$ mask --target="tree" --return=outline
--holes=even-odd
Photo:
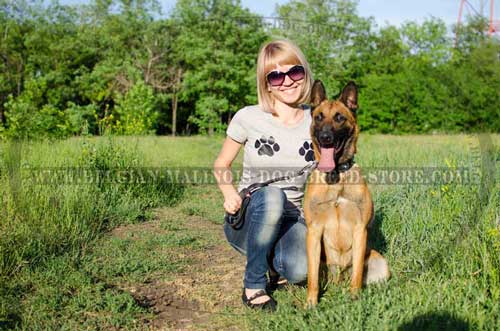
[[[9,95],[17,96],[21,94],[23,88],[25,67],[27,56],[27,51],[24,45],[24,36],[32,31],[34,27],[26,20],[29,16],[30,9],[24,0],[16,2],[12,1],[1,0],[0,3],[0,126],[6,125],[5,108],[4,104],[7,102]]]
[[[447,30],[444,21],[434,18],[425,20],[421,25],[414,22],[406,22],[401,28],[403,41],[407,47],[409,57],[418,57],[419,60],[434,66],[445,63],[451,56],[451,49],[452,43],[447,34]]]
[[[260,19],[255,15],[242,8],[239,1],[227,0],[214,1],[204,0],[179,0],[174,11],[173,21],[181,28],[176,44],[179,54],[183,54],[185,68],[180,96],[183,102],[188,102],[188,107],[194,107],[195,111],[189,118],[191,123],[195,124],[201,130],[210,133],[222,131],[228,118],[229,112],[233,112],[245,105],[248,100],[248,95],[256,95],[255,82],[255,63],[259,47],[266,38]]]
[[[143,69],[144,80],[147,84],[152,86],[155,91],[166,94],[170,97],[171,111],[171,122],[170,127],[172,135],[175,136],[177,132],[177,119],[178,95],[182,87],[181,83],[185,71],[182,51],[176,46],[180,31],[180,29],[172,19],[152,22],[144,38],[144,44],[147,51],[147,55],[142,57],[143,61],[139,66]]]
[[[487,41],[488,37],[486,32],[488,31],[488,21],[486,17],[479,15],[467,16],[465,24],[457,25],[453,26],[454,33],[458,37],[455,41],[455,47],[458,53],[466,55],[472,51],[476,46],[483,44]]]
[[[471,17],[460,27],[458,43],[454,49],[442,21],[432,18],[420,24],[408,22],[401,27],[388,26],[377,29],[372,18],[358,17],[355,0],[294,0],[277,7],[278,17],[271,28],[267,21],[243,8],[238,0],[179,0],[171,17],[159,18],[156,14],[159,8],[157,0],[93,0],[87,5],[67,6],[43,0],[0,0],[0,136],[5,137],[63,137],[73,134],[101,134],[103,125],[123,134],[144,134],[156,129],[157,133],[197,132],[213,134],[224,130],[233,113],[245,105],[257,102],[255,66],[259,47],[269,38],[286,37],[296,42],[308,58],[315,77],[324,81],[330,94],[334,94],[347,80],[355,80],[361,88],[358,119],[363,130],[391,133],[450,131],[499,130],[500,48],[498,40],[486,38],[484,17]]]

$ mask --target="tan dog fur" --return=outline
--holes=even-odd
[[[327,174],[315,169],[309,177],[304,200],[304,210],[307,229],[308,280],[307,297],[307,305],[311,307],[317,305],[319,290],[319,271],[322,247],[326,256],[327,265],[338,283],[341,273],[352,267],[350,289],[352,294],[355,298],[363,283],[369,283],[387,280],[390,276],[389,268],[385,259],[376,251],[367,247],[368,231],[368,226],[374,216],[372,199],[366,183],[362,176],[360,167],[355,163],[348,171],[340,172],[338,182],[334,183],[327,179]],[[325,126],[333,129],[334,135],[338,132],[342,132],[345,136],[343,147],[338,151],[341,155],[336,155],[337,166],[353,157],[356,152],[356,144],[359,132],[355,114],[357,106],[357,87],[352,83],[347,85],[338,100],[331,101],[327,100],[323,85],[320,81],[316,81],[312,92],[313,118],[311,126],[311,134],[316,161],[320,159],[320,149],[316,132]],[[336,114],[341,114],[345,120],[340,123]]]

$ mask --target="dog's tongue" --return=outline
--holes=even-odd
[[[328,172],[332,171],[335,167],[334,155],[335,149],[333,148],[322,148],[321,146],[320,151],[320,159],[318,165],[318,169],[322,172]]]

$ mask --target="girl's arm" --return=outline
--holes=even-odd
[[[241,206],[241,199],[236,189],[232,183],[233,177],[232,179],[231,165],[238,153],[242,145],[231,138],[227,137],[224,142],[220,152],[214,163],[214,173],[218,186],[224,197],[224,208],[226,212],[233,214],[237,212]]]

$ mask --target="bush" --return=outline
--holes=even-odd
[[[76,105],[76,104],[72,102],[68,102],[66,111],[67,115],[70,125],[70,132],[75,135],[88,135],[93,132],[97,132],[97,108],[94,104],[90,104],[85,106]]]
[[[54,106],[47,104],[38,109],[36,104],[29,100],[29,95],[22,95],[15,99],[10,95],[8,101],[5,105],[6,107],[6,116],[8,127],[4,130],[7,137],[18,139],[45,138],[49,137],[62,138],[67,137],[71,131],[71,125],[65,113]]]
[[[142,81],[138,81],[124,96],[118,95],[114,112],[117,116],[116,121],[113,126],[113,131],[118,134],[125,135],[142,135],[153,134],[157,125],[158,113],[154,110],[157,108],[156,101],[152,88],[148,86]]]

